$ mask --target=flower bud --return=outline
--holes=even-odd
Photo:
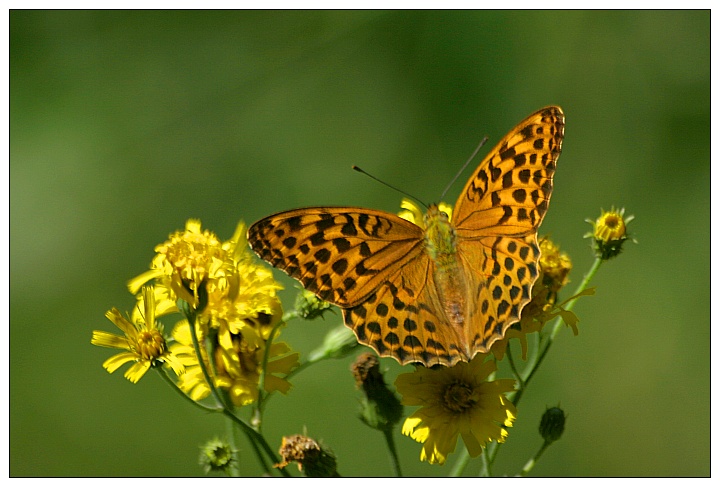
[[[627,224],[634,219],[634,216],[624,217],[625,208],[618,210],[612,209],[608,212],[602,211],[601,216],[594,222],[591,220],[585,220],[593,225],[593,231],[585,235],[586,238],[593,238],[594,242],[593,247],[598,257],[603,260],[607,260],[620,254],[623,245],[626,240],[630,239],[634,241],[627,232]]]
[[[340,475],[336,472],[337,463],[334,454],[326,448],[321,447],[316,441],[311,438],[301,435],[295,435],[287,437],[283,437],[281,446],[279,452],[283,460],[276,467],[283,468],[292,462],[297,462],[299,470],[304,472],[306,477],[320,478],[337,477]]]
[[[307,320],[311,320],[316,318],[322,316],[324,312],[331,308],[331,304],[322,300],[313,293],[304,289],[302,289],[296,297],[295,308],[299,316]]]
[[[558,407],[553,407],[546,410],[542,417],[539,428],[540,435],[542,436],[546,443],[550,444],[559,439],[562,435],[564,431],[565,421],[566,418],[563,410]]]
[[[308,356],[308,361],[313,362],[327,358],[341,358],[346,356],[354,350],[358,345],[357,339],[353,331],[343,324],[334,328],[327,333],[321,346],[311,352]]]
[[[364,396],[361,402],[360,419],[370,427],[383,431],[390,430],[401,418],[403,414],[403,408],[395,393],[388,388],[380,371],[378,358],[370,353],[364,353],[357,358],[351,369],[356,381],[357,387],[363,390]]]
[[[235,461],[234,456],[234,452],[229,443],[220,440],[216,438],[205,443],[200,449],[199,463],[203,468],[206,474],[211,472],[221,472],[230,475],[230,471]]]

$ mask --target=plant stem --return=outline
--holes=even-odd
[[[467,465],[470,459],[467,449],[463,447],[459,453],[459,456],[449,474],[449,477],[460,477]]]
[[[402,474],[398,456],[396,446],[394,441],[393,432],[392,428],[387,428],[383,430],[383,432],[391,455],[391,464],[393,468],[394,474],[397,477],[402,477]]]
[[[550,444],[546,441],[545,441],[534,457],[529,460],[523,468],[519,475],[519,476],[524,477],[532,470],[541,456]]]
[[[541,341],[541,345],[542,349],[540,353],[533,361],[529,362],[523,374],[523,382],[525,387],[517,391],[513,399],[513,404],[517,406],[521,397],[526,389],[528,384],[536,372],[543,361],[563,325],[562,316],[556,318],[551,332],[543,346]],[[573,295],[576,296],[585,290],[592,279],[604,261],[597,256],[591,268],[585,276]],[[577,298],[570,300],[565,306],[565,311],[571,311],[577,301]]]
[[[193,345],[198,359],[198,363],[202,371],[206,384],[209,388],[216,403],[222,407],[221,413],[238,425],[245,434],[249,437],[251,441],[257,441],[271,460],[274,465],[280,462],[276,455],[263,436],[242,420],[235,415],[222,398],[213,381],[207,369],[201,350],[197,334],[196,325],[196,315],[192,312],[185,313],[189,323]],[[271,471],[262,457],[259,450],[255,449],[258,455],[258,459],[265,469],[266,473],[271,474]],[[289,476],[283,467],[278,469],[283,476]]]

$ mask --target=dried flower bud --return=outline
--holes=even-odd
[[[304,472],[306,477],[320,478],[335,477],[340,477],[336,470],[337,464],[334,454],[327,449],[322,447],[314,439],[301,435],[295,435],[287,437],[283,437],[281,446],[279,452],[282,458],[282,462],[275,467],[283,468],[292,462],[296,462],[300,471]]]

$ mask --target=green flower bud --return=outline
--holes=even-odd
[[[564,431],[565,421],[566,418],[563,410],[557,407],[553,407],[546,410],[542,417],[539,428],[539,432],[547,444],[557,441],[562,435]]]
[[[199,463],[203,468],[206,474],[211,472],[221,472],[230,475],[230,470],[235,462],[234,455],[235,451],[231,447],[229,443],[216,438],[207,442],[205,445],[201,446],[200,450]]]
[[[311,320],[316,318],[322,316],[324,312],[331,308],[331,304],[318,298],[316,295],[309,291],[302,289],[296,297],[295,308],[299,316],[307,320]]]
[[[314,362],[328,358],[341,358],[346,356],[354,350],[358,345],[356,337],[352,330],[344,325],[341,325],[328,332],[324,339],[323,344],[308,355],[308,362]]]

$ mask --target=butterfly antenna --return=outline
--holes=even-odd
[[[416,201],[424,207],[428,209],[427,205],[417,198],[410,194],[394,186],[393,186],[386,182],[381,180],[357,166],[353,165],[351,168],[367,176],[388,187]]]
[[[446,187],[442,193],[440,200],[442,200],[447,192],[450,188],[464,171],[469,164],[475,157],[483,145],[487,142],[488,138],[486,135],[480,142],[479,144],[472,154],[462,167]]]

